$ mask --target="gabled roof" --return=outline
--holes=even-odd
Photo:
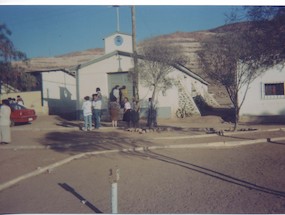
[[[66,73],[74,77],[75,77],[75,74],[76,70],[86,67],[95,63],[99,62],[117,55],[133,58],[133,53],[126,52],[117,50],[107,54],[103,55],[100,56],[88,61],[84,62],[80,64],[76,64],[70,67],[63,67],[60,65],[50,68],[42,69],[44,68],[28,71],[31,72],[50,72],[61,71]],[[188,68],[184,66],[179,64],[172,65],[174,68],[195,79],[203,83],[204,84],[208,85],[210,84],[201,77],[200,76],[193,72]],[[144,60],[145,58],[141,55],[137,55],[138,59]]]
[[[114,56],[119,55],[124,56],[131,57],[134,55],[131,53],[120,51],[113,51],[113,52],[106,54],[102,56],[96,58],[87,62],[71,67],[70,70],[74,70],[74,71],[80,68],[80,69],[86,67],[90,65],[104,60]]]
[[[93,64],[104,60],[114,56],[119,55],[128,57],[133,58],[133,53],[126,52],[122,51],[114,51],[112,52],[99,57],[87,62],[76,66],[70,69],[75,71],[76,69],[80,69]],[[195,73],[193,72],[188,68],[180,64],[171,65],[173,66],[173,69],[174,68],[195,79],[201,82],[206,85],[208,85],[210,84],[201,77]],[[141,55],[137,55],[137,56],[139,59],[144,60],[144,57]]]

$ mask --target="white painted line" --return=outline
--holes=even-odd
[[[49,165],[45,167],[40,167],[36,170],[27,174],[21,176],[11,180],[7,182],[0,185],[0,191],[1,191],[18,183],[31,177],[36,176],[45,172],[48,172],[55,168],[63,165],[72,161],[76,159],[79,159],[85,156],[90,155],[94,155],[103,154],[107,152],[110,153],[118,152],[121,150],[110,150],[108,151],[103,151],[89,152],[83,153],[69,157],[63,160],[57,162],[53,164]]]
[[[138,147],[133,147],[129,148],[112,150],[98,151],[89,152],[81,153],[80,154],[69,157],[63,160],[47,166],[45,167],[38,168],[38,169],[32,172],[16,178],[9,181],[0,185],[0,191],[1,191],[10,187],[20,182],[29,178],[49,171],[55,168],[63,165],[76,159],[79,159],[85,156],[92,155],[107,154],[111,153],[126,152],[145,151],[149,150],[162,149],[171,149],[190,148],[194,148],[217,147],[234,147],[247,145],[261,143],[267,143],[267,138],[263,138],[261,139],[241,141],[228,141],[224,142],[222,141],[218,142],[206,143],[184,144],[176,145],[160,146]],[[285,137],[279,137],[277,138],[271,138],[271,141],[285,140]]]

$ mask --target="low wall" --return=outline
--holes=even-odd
[[[34,109],[38,115],[41,114],[48,114],[48,109],[47,107],[43,107],[42,104],[41,91],[34,91],[30,92],[19,92],[15,93],[1,94],[0,97],[1,102],[3,99],[14,98],[16,99],[18,95],[20,95],[24,101],[24,106],[31,109]]]

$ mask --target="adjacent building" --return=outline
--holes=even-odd
[[[240,111],[240,119],[243,121],[268,122],[285,122],[285,64],[278,64],[268,69],[255,79],[250,85],[248,90],[243,104]],[[239,93],[239,102],[241,102],[246,89],[244,86]]]

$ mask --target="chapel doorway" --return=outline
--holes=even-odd
[[[113,88],[117,85],[121,88],[122,86],[126,86],[128,98],[130,102],[131,101],[133,97],[133,88],[132,79],[129,75],[128,72],[117,72],[115,73],[109,73],[108,76],[108,88],[109,96],[112,92]],[[109,97],[110,99],[110,96]]]

